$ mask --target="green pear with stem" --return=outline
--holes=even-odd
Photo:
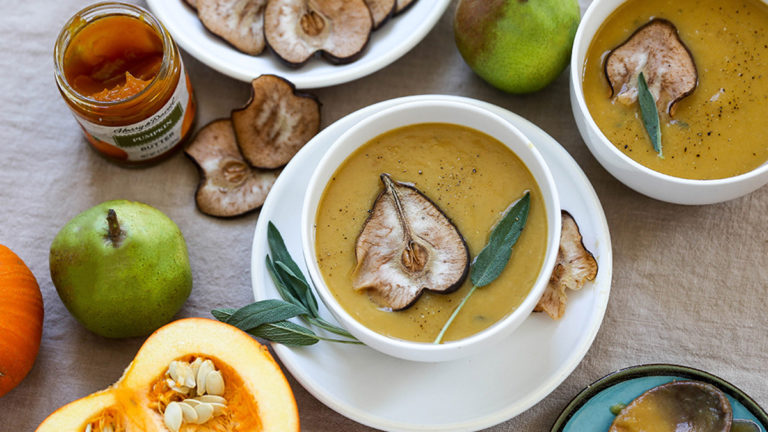
[[[115,200],[102,203],[77,215],[62,228],[51,245],[49,258],[51,277],[61,299],[71,314],[90,330],[105,337],[116,338],[145,336],[170,321],[189,296],[193,284],[186,243],[178,226],[162,212],[146,204],[123,200]]]
[[[569,62],[573,41],[581,18],[578,0],[458,0],[454,20],[454,35],[458,50],[471,69],[484,80],[495,87],[504,91],[517,94],[539,91],[559,77]]]

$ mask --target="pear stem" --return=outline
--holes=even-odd
[[[400,223],[404,232],[405,247],[402,254],[401,261],[405,268],[412,273],[417,273],[422,271],[426,265],[429,257],[425,248],[415,240],[412,231],[393,181],[388,173],[382,173],[380,178],[388,192],[391,194]]]
[[[109,209],[107,217],[108,227],[108,238],[114,248],[118,247],[122,239],[124,233],[121,229],[118,221],[116,213],[113,209]]]

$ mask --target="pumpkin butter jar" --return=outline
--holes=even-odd
[[[191,133],[195,114],[195,104],[192,89],[177,47],[166,29],[148,11],[130,4],[108,2],[92,5],[80,11],[66,23],[56,42],[54,50],[55,77],[58,88],[83,130],[88,141],[99,154],[116,163],[131,166],[151,164],[169,156],[179,149]]]

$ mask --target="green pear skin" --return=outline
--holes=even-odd
[[[192,277],[186,244],[178,226],[162,212],[146,204],[123,200],[106,201],[81,213],[64,225],[51,244],[49,260],[51,276],[60,297],[70,313],[92,332],[109,338],[144,337],[170,321],[189,296],[192,286]],[[114,211],[119,228],[113,228],[111,238],[108,217],[110,208]]]
[[[557,78],[569,62],[573,42],[580,19],[578,0],[459,0],[454,18],[454,34],[457,47],[464,60],[476,74],[493,86],[504,91],[518,94],[529,93],[541,90]]]

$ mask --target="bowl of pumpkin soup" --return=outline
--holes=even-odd
[[[656,199],[681,204],[711,204],[740,197],[768,183],[768,127],[764,127],[768,112],[768,4],[760,0],[736,0],[732,2],[711,0],[595,0],[584,14],[575,38],[571,62],[571,107],[581,136],[596,159],[614,176],[632,189]]]
[[[429,100],[400,104],[376,114],[355,125],[330,146],[312,176],[304,199],[301,230],[303,251],[309,274],[322,300],[337,321],[362,342],[385,354],[414,361],[446,361],[474,354],[508,336],[528,316],[540,298],[552,272],[557,254],[561,226],[559,200],[551,173],[534,145],[512,125],[489,111],[462,102]]]

